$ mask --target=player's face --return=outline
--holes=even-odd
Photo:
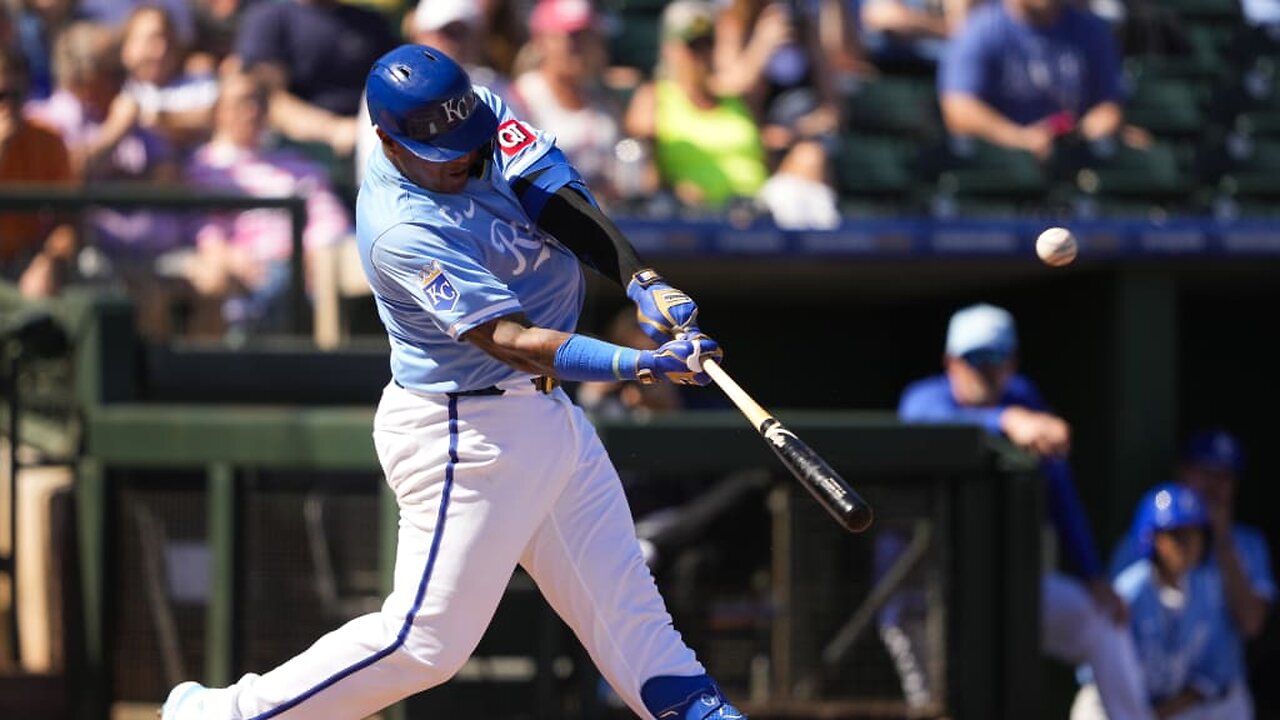
[[[471,174],[472,165],[476,162],[482,152],[488,149],[487,144],[453,160],[445,162],[433,162],[421,159],[389,138],[383,137],[384,151],[405,177],[428,191],[449,194],[462,192]]]
[[[962,358],[947,356],[945,364],[953,395],[959,404],[970,407],[982,407],[995,405],[999,402],[1014,371],[1014,362],[1012,357],[1005,357],[1001,362],[987,362],[971,363]]]
[[[1153,545],[1159,565],[1167,580],[1179,579],[1201,562],[1204,552],[1204,530],[1199,527],[1184,527],[1155,533]]]

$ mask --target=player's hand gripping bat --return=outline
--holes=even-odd
[[[873,513],[869,504],[813,450],[756,402],[714,360],[708,359],[703,362],[703,369],[734,403],[761,435],[786,467],[840,525],[850,532],[859,533],[867,529],[872,523]]]

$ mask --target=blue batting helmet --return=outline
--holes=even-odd
[[[385,54],[375,62],[367,78],[366,90],[368,109],[373,123],[397,142],[422,159],[437,162],[453,160],[475,149],[493,137],[497,127],[497,118],[487,104],[477,96],[464,69],[444,53],[432,47],[414,44],[405,44]]]
[[[1140,502],[1133,530],[1144,555],[1148,555],[1152,549],[1155,532],[1185,527],[1206,527],[1209,523],[1208,515],[1199,497],[1193,490],[1179,483],[1165,482],[1151,489]]]

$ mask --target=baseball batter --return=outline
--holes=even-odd
[[[547,136],[516,117],[487,87],[473,86],[464,70],[436,48],[405,44],[378,59],[366,80],[369,111],[382,145],[372,156],[357,201],[357,228],[362,258],[391,346],[391,376],[377,409],[372,436],[387,480],[399,500],[400,518],[394,588],[379,612],[356,618],[276,669],[215,690],[189,681],[173,688],[162,710],[162,720],[358,719],[449,679],[471,655],[492,617],[517,563],[526,570],[627,705],[640,717],[685,720],[741,718],[676,631],[644,561],[618,475],[592,425],[556,382],[618,379],[706,385],[701,360],[722,356],[718,344],[697,329],[697,304],[640,263],[632,247],[599,209],[579,176]],[[584,296],[583,264],[625,286],[642,323],[661,345],[657,350],[632,349],[574,333]]]

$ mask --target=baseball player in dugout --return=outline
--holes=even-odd
[[[468,659],[493,616],[517,563],[533,578],[551,607],[567,622],[616,692],[638,717],[689,720],[741,718],[674,627],[642,555],[619,476],[587,416],[558,385],[560,381],[627,380],[707,385],[702,360],[722,357],[717,343],[697,329],[697,305],[642,262],[549,137],[520,119],[488,88],[473,84],[458,63],[432,47],[408,44],[390,51],[375,63],[367,78],[367,106],[382,146],[373,152],[357,200],[357,234],[364,268],[390,342],[391,378],[378,404],[372,435],[386,480],[399,501],[400,521],[393,589],[379,612],[355,618],[272,671],[246,675],[225,689],[184,682],[168,693],[161,720],[360,720],[408,696],[446,682]],[[584,266],[619,283],[658,349],[628,348],[573,332],[584,300]]]
[[[1127,624],[1129,608],[1114,590],[1100,560],[1076,490],[1069,461],[1070,428],[1067,422],[1049,409],[1032,380],[1017,371],[1018,338],[1013,317],[1006,309],[983,303],[963,308],[951,315],[946,338],[942,374],[916,381],[905,388],[899,402],[898,416],[906,423],[968,423],[978,425],[993,435],[1003,435],[1017,445],[1039,456],[1047,485],[1047,511],[1053,523],[1059,547],[1071,566],[1072,574],[1046,567],[1041,584],[1041,640],[1043,652],[1069,665],[1088,663],[1094,670],[1101,701],[1110,720],[1146,720],[1154,717],[1146,696],[1141,669]]]

